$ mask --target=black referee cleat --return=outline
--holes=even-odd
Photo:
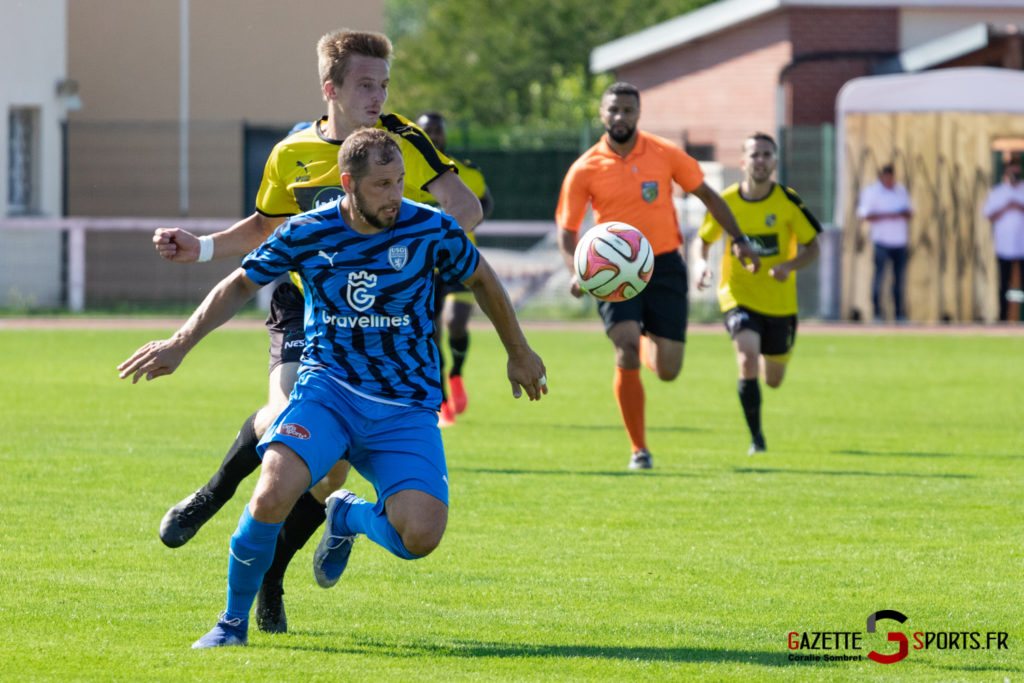
[[[198,490],[180,502],[169,510],[162,519],[159,532],[160,539],[167,546],[171,548],[177,548],[188,542],[197,532],[223,505],[204,485]]]
[[[280,581],[271,580],[262,584],[257,595],[256,604],[256,622],[259,630],[268,633],[287,633],[287,623],[283,601],[283,586]]]
[[[748,450],[748,456],[752,456],[756,454],[766,452],[766,443],[763,434],[760,434],[754,438]]]

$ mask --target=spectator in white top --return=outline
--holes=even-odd
[[[1001,183],[992,188],[983,207],[983,213],[992,223],[994,250],[998,261],[999,277],[999,320],[1004,321],[1008,320],[1008,303],[1011,298],[1016,301],[1020,298],[1021,283],[1024,278],[1024,185],[1021,181],[1021,167],[1016,164],[1010,164],[1005,168]],[[1013,268],[1017,269],[1016,283],[1012,282]]]
[[[895,182],[894,167],[890,164],[882,167],[879,173],[879,180],[863,189],[860,196],[857,211],[858,216],[870,223],[871,237],[874,247],[874,259],[875,269],[872,294],[875,319],[881,321],[880,290],[886,262],[892,262],[894,311],[897,321],[906,321],[904,294],[905,271],[908,257],[908,224],[912,214],[912,207],[907,189],[902,185]]]

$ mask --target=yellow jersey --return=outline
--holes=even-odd
[[[791,273],[784,283],[769,276],[770,267],[796,257],[798,245],[810,243],[821,230],[821,226],[792,189],[776,184],[765,198],[755,201],[743,199],[738,183],[724,189],[722,196],[734,215],[741,231],[749,238],[751,246],[761,259],[761,266],[757,273],[749,273],[732,253],[732,240],[728,236],[722,260],[718,299],[723,313],[739,305],[769,316],[785,316],[797,314],[798,310],[795,273]],[[703,242],[714,243],[722,234],[722,227],[708,212],[698,233]]]
[[[326,121],[325,117],[313,125],[293,133],[276,144],[267,160],[256,200],[256,210],[265,215],[275,217],[296,215],[335,200],[343,195],[337,161],[338,152],[343,141],[325,137],[320,124]],[[423,131],[409,120],[399,114],[382,114],[375,126],[393,134],[399,143],[405,166],[405,197],[418,202],[433,203],[434,199],[424,187],[442,174],[456,168],[455,164],[435,147]]]

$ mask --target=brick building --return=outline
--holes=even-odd
[[[635,83],[643,93],[643,127],[686,145],[699,158],[735,164],[743,137],[752,130],[775,132],[791,127],[833,123],[836,94],[847,81],[860,76],[952,66],[982,65],[1021,68],[1021,38],[1017,27],[1024,26],[1024,0],[724,0],[599,46],[590,54],[592,72],[614,71],[618,79]]]

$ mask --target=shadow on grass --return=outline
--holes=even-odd
[[[544,427],[559,430],[606,431],[614,431],[621,432],[625,430],[621,423],[587,424],[543,423],[533,421],[529,423],[530,430]],[[647,425],[646,432],[662,432],[689,433],[706,432],[710,429],[679,426],[655,426]],[[502,423],[488,422],[490,426],[498,426],[513,429],[519,429],[523,427],[522,423]]]
[[[298,643],[276,637],[265,642],[270,647],[293,650],[388,657],[424,657],[503,658],[553,658],[558,659],[579,658],[636,661],[690,663],[745,663],[777,667],[801,665],[806,663],[788,660],[786,653],[748,650],[614,646],[580,645],[537,645],[459,640],[431,643],[384,643],[369,640],[342,645]],[[329,639],[331,634],[320,632],[307,632],[299,635]]]
[[[951,453],[910,452],[895,452],[873,451],[851,450],[835,450],[831,452],[838,455],[871,456],[915,457],[952,457],[955,455]]]
[[[449,465],[449,471],[481,474],[520,475],[569,475],[578,476],[582,475],[599,476],[632,477],[686,477],[691,478],[698,475],[677,472],[671,473],[656,470],[652,471],[624,470],[605,471],[597,470],[590,471],[568,470],[557,470],[501,468],[480,468],[458,467]]]
[[[932,479],[970,479],[977,478],[973,475],[932,473],[928,474],[884,472],[852,471],[799,470],[774,469],[766,468],[734,468],[734,472],[738,474],[788,474],[811,475],[846,476],[893,477]]]
[[[1023,672],[1024,668],[1013,666],[1001,666],[969,665],[954,666],[948,665],[933,665],[932,668],[943,670],[962,672],[976,672],[980,673],[987,672]]]
[[[941,458],[948,457],[956,457],[1005,458],[1015,459],[1024,458],[1024,455],[1019,454],[999,453],[963,454],[945,453],[923,452],[901,452],[879,451],[847,450],[835,450],[831,453],[838,455],[869,456],[916,457]]]

